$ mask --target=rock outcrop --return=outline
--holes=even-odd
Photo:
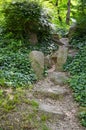
[[[42,52],[38,51],[32,51],[29,55],[29,57],[31,61],[31,65],[34,71],[37,76],[38,79],[41,79],[43,77],[44,67],[44,54]]]
[[[59,49],[55,52],[50,55],[46,56],[45,59],[45,66],[49,67],[48,68],[53,66],[54,65],[55,65],[56,71],[63,71],[63,66],[65,63],[67,59],[68,53],[69,43],[68,45],[69,41],[68,38],[63,38],[59,39],[59,40],[61,44],[57,44],[59,45]]]
[[[55,65],[56,65],[56,71],[63,71],[63,66],[65,63],[67,59],[68,53],[68,48],[64,46],[59,46],[59,48],[57,54],[57,61]]]

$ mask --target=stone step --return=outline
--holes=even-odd
[[[65,113],[61,110],[60,109],[59,107],[55,106],[51,105],[53,104],[49,105],[51,104],[47,104],[39,102],[38,101],[39,105],[39,112],[40,112],[44,114],[50,119],[52,119],[52,121],[64,120],[65,116],[66,117]]]
[[[64,86],[62,85],[66,84],[66,82],[68,79],[68,74],[67,74],[64,72],[49,72],[48,74],[50,81],[54,83],[56,85]]]
[[[44,86],[36,87],[33,92],[33,94],[36,98],[41,99],[50,98],[55,100],[64,98],[64,96],[68,95],[68,90],[63,86],[64,87],[57,85],[55,86]]]
[[[74,122],[69,121],[71,120],[66,120],[64,121],[58,121],[53,123],[51,122],[47,122],[47,126],[49,129],[50,130],[86,130],[86,129],[79,125],[79,123],[78,125],[76,121]]]
[[[67,109],[63,108],[66,106],[62,105],[60,107],[59,103],[55,103],[55,101],[53,105],[53,103],[46,102],[43,100],[36,100],[39,104],[39,111],[45,115],[46,115],[48,120],[46,121],[48,122],[46,122],[49,129],[50,130],[76,130],[74,129],[79,130],[86,130],[82,128],[84,127],[80,126],[80,125],[77,118],[75,118],[75,114],[76,112],[74,108],[74,110],[67,108],[69,109],[65,108]],[[69,105],[71,104],[67,104]],[[70,107],[72,106],[68,106]]]

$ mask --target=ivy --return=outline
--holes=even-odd
[[[27,53],[17,52],[16,54],[13,52],[8,51],[10,52],[6,54],[5,52],[4,56],[2,52],[2,55],[0,52],[0,85],[5,86],[10,86],[17,87],[28,86],[35,81],[36,81],[36,75],[35,75],[33,70],[32,70],[30,61],[28,57],[28,54]]]
[[[74,58],[70,57],[68,57],[66,64],[64,66],[64,70],[69,71],[71,75],[71,77],[68,82],[69,82],[70,86],[73,90],[75,99],[80,105],[81,106],[86,108],[86,38],[84,37],[85,38],[72,39],[71,41],[71,45],[73,45],[73,48],[78,48],[79,51]],[[84,111],[82,111],[79,117],[81,120],[82,125],[86,127],[86,112]]]

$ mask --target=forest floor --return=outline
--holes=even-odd
[[[70,89],[68,85],[57,85],[53,82],[51,80],[49,74],[47,77],[40,81],[33,85],[35,86],[30,88],[31,89],[25,88],[27,89],[18,88],[13,90],[12,88],[4,89],[0,88],[2,89],[2,93],[0,93],[0,98],[3,100],[0,100],[0,130],[86,130],[85,128],[81,126],[77,116],[78,114],[79,109],[78,108],[78,104],[74,101],[73,96],[72,90]],[[51,71],[48,73],[53,73],[52,70],[53,72],[52,68]]]
[[[48,76],[34,84],[32,87],[32,85],[26,88],[6,88],[0,87],[0,130],[86,130],[86,128],[82,127],[78,118],[79,106],[79,104],[74,101],[73,97],[73,93],[71,89],[66,82],[66,84],[61,83],[62,82],[59,76],[54,80],[57,80],[58,81],[58,85],[55,81],[52,81],[50,75],[54,75],[52,74],[55,73],[57,74],[58,72],[56,72],[54,66],[48,72]],[[62,75],[66,75],[68,73],[64,72],[60,72],[58,73]]]

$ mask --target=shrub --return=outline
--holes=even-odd
[[[37,2],[33,1],[25,1],[21,2],[13,2],[7,3],[4,7],[2,12],[3,12],[5,20],[4,31],[3,33],[8,34],[10,38],[11,37],[12,37],[16,39],[20,39],[24,40],[24,39],[28,40],[30,33],[36,33],[38,36],[38,38],[46,37],[50,32],[50,27],[49,18],[50,18],[47,14],[43,9],[41,5]]]
[[[76,33],[78,37],[84,37],[86,33],[86,0],[78,0],[79,3],[78,3],[76,7],[77,7],[77,13],[74,14],[74,16],[77,22],[77,26],[76,30],[75,34]]]

